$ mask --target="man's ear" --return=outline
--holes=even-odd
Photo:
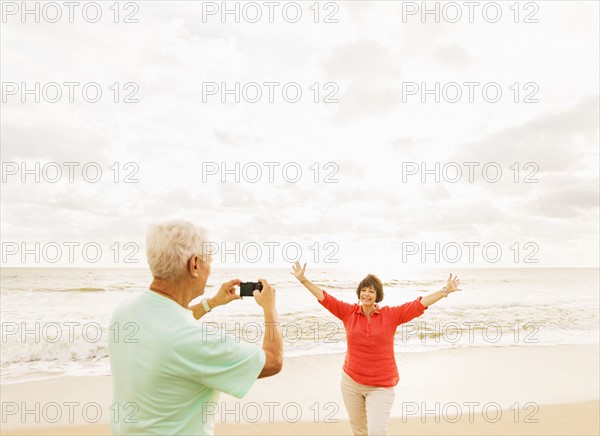
[[[188,265],[189,271],[191,275],[196,279],[199,275],[199,269],[200,265],[199,264],[200,260],[198,256],[195,255],[190,258]]]

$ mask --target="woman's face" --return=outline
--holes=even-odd
[[[372,287],[365,287],[360,290],[360,300],[362,304],[368,307],[368,306],[372,306],[375,304],[376,298],[377,297],[376,290]]]

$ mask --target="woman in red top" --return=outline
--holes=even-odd
[[[337,299],[321,289],[305,278],[306,263],[302,268],[297,261],[293,268],[292,274],[318,299],[319,303],[342,321],[346,330],[347,342],[347,351],[344,364],[341,383],[342,393],[354,435],[387,435],[387,424],[394,399],[394,386],[400,381],[394,354],[394,338],[397,326],[423,314],[427,307],[457,290],[460,282],[457,276],[450,276],[445,287],[438,291],[399,306],[389,307],[380,307],[376,304],[383,300],[383,287],[381,281],[375,276],[370,274],[359,283],[356,291],[360,304],[350,304]]]

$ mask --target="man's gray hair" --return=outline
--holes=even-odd
[[[147,258],[153,277],[176,281],[183,278],[190,258],[195,255],[200,256],[206,262],[207,256],[205,252],[207,233],[205,229],[186,220],[172,220],[151,225],[147,230],[146,241],[146,250]]]

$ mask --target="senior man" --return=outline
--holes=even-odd
[[[282,338],[275,306],[275,290],[262,278],[263,290],[254,292],[255,301],[263,309],[266,329],[262,348],[239,342],[227,335],[209,334],[197,320],[215,308],[240,298],[235,292],[235,286],[241,283],[237,278],[224,283],[213,297],[189,307],[190,301],[203,294],[210,271],[210,256],[205,254],[206,230],[186,221],[175,220],[150,226],[147,233],[147,259],[154,278],[148,290],[119,305],[112,316],[109,351],[113,382],[113,403],[111,409],[111,429],[114,434],[209,435],[214,433],[213,414],[205,415],[207,403],[216,403],[220,391],[241,398],[247,393],[256,379],[277,374],[282,368]]]

